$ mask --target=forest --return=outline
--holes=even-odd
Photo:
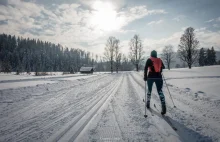
[[[1,72],[15,72],[18,74],[22,72],[36,72],[36,74],[39,72],[65,72],[74,73],[79,71],[82,66],[87,66],[94,67],[96,71],[106,71],[110,70],[108,62],[105,58],[83,50],[65,47],[59,44],[54,44],[50,42],[46,42],[40,40],[18,37],[10,35],[2,34],[0,36],[0,68]],[[120,61],[120,66],[119,70],[124,71],[128,71],[133,69],[133,66],[129,60],[124,54]]]

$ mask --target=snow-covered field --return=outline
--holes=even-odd
[[[220,141],[220,82],[220,66],[214,66],[212,67],[207,67],[188,69],[181,69],[165,70],[164,75],[174,101],[176,108],[174,108],[165,84],[163,89],[166,97],[167,111],[166,117],[160,116],[160,102],[154,87],[151,104],[152,112],[147,110],[148,117],[144,118],[145,107],[143,102],[145,85],[143,79],[143,72],[122,72],[118,74],[100,74],[81,76],[74,76],[44,79],[46,78],[40,78],[37,80],[25,80],[26,78],[19,79],[17,83],[15,79],[7,80],[7,77],[0,85],[0,121],[0,141],[83,141],[161,141],[174,142],[179,141],[190,142],[201,141],[216,142]],[[31,82],[37,81],[45,83],[37,83],[33,85]],[[7,83],[8,87],[5,88],[1,86]],[[176,132],[172,127],[172,125],[177,128]],[[25,85],[18,86],[20,83]]]
[[[72,80],[83,79],[95,76],[103,73],[96,73],[91,75],[89,74],[79,74],[81,73],[73,74],[68,74],[64,75],[60,72],[56,72],[58,73],[52,73],[46,76],[35,76],[34,73],[30,74],[31,75],[25,74],[15,75],[15,73],[6,74],[2,73],[0,73],[0,90],[6,89],[10,89],[24,87],[37,86],[35,85],[46,84],[55,83],[59,80]]]

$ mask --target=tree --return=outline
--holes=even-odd
[[[17,72],[17,74],[24,72],[36,72],[36,76],[37,75],[43,74],[39,72],[49,72],[60,71],[73,73],[78,71],[83,65],[88,66],[92,66],[92,64],[100,71],[105,71],[109,68],[110,71],[110,67],[108,64],[107,60],[104,60],[102,56],[98,61],[99,56],[94,56],[92,53],[84,51],[80,49],[76,49],[72,48],[70,49],[67,47],[63,47],[59,44],[54,44],[46,41],[44,42],[40,40],[26,38],[11,36],[13,35],[0,34],[0,71],[9,72]],[[115,44],[113,49],[112,64],[116,65],[116,70],[119,70],[119,67],[122,67],[121,58],[121,54],[115,54]],[[128,66],[127,71],[134,68],[129,67],[131,63],[126,58],[126,66]],[[119,39],[118,42],[119,45]],[[113,65],[112,68],[113,71]]]
[[[178,52],[179,58],[184,62],[186,62],[189,68],[190,70],[192,66],[196,61],[197,61],[199,53],[198,55],[198,52],[199,42],[196,37],[194,32],[194,28],[190,27],[188,28],[187,28],[181,38],[180,37],[180,42]]]
[[[217,61],[216,60],[216,53],[214,49],[214,47],[212,47],[210,53],[211,51],[210,63],[211,65],[215,65]]]
[[[212,53],[211,55],[211,50],[208,48],[205,55],[205,65],[211,65],[211,59]]]
[[[115,37],[109,37],[107,40],[107,41],[104,54],[108,62],[109,60],[110,64],[110,68],[112,74],[113,72],[113,67],[114,57],[115,47],[118,41]]]
[[[180,64],[176,64],[175,68],[180,68],[181,67]]]
[[[199,64],[200,66],[204,66],[205,65],[205,61],[206,57],[205,56],[205,52],[203,48],[201,48],[199,54]]]
[[[144,54],[142,42],[139,36],[138,35],[134,35],[134,36],[130,41],[129,46],[130,44],[130,50],[129,57],[131,60],[131,61],[136,68],[136,71],[139,71],[139,67],[141,63],[143,60],[143,54]]]
[[[10,73],[11,71],[11,66],[9,62],[10,61],[4,60],[2,64],[1,62],[1,71],[0,69],[1,72]]]
[[[120,44],[120,41],[118,40],[114,41],[116,42],[115,45],[115,60],[116,72],[118,73],[119,68],[121,60],[121,56],[119,44]]]
[[[124,71],[129,71],[134,69],[133,66],[133,65],[129,60],[126,55],[125,56],[123,53],[122,57],[121,61],[122,59],[121,64],[121,70]]]
[[[172,45],[168,45],[166,46],[165,46],[162,52],[162,58],[167,66],[170,71],[170,66],[173,61],[174,57],[173,45],[172,47]]]

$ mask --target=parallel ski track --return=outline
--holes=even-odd
[[[59,94],[53,97],[48,100],[47,100],[43,102],[48,102],[52,100],[50,99],[58,98],[59,96],[67,94],[72,91],[73,88],[74,90],[74,87],[80,86],[86,83],[89,83],[94,82],[103,78],[107,76],[108,75],[105,75],[101,77],[93,80],[81,83],[81,81],[79,84],[75,84],[67,88],[63,88],[59,90],[49,92],[45,92],[38,96],[40,96],[50,94],[54,94],[55,92],[55,94],[59,93]],[[22,109],[21,110],[11,114],[13,114],[13,115],[5,117],[5,120],[4,118],[2,119],[1,119],[0,123],[1,123],[7,119],[9,118],[7,117],[14,117],[18,116],[18,115],[23,113],[27,111],[28,110],[33,110],[33,109],[38,107],[38,106],[43,104],[38,102],[35,104],[30,105],[32,106],[28,106]]]
[[[71,128],[75,126],[78,123],[82,123],[81,127],[75,132],[77,133],[72,134],[71,138],[67,141],[74,141],[84,128],[89,122],[92,118],[105,103],[114,93],[118,90],[120,85],[122,81],[122,79],[118,80],[120,81],[116,80],[114,81],[113,86],[111,89],[109,86],[106,90],[106,87],[102,89],[97,93],[103,95],[96,101],[83,113],[75,120],[69,125],[60,133],[54,137],[53,136],[46,141],[54,142],[61,141],[62,141],[61,139],[65,137],[65,136]],[[83,119],[84,116],[85,118],[88,113],[92,113],[91,114],[87,119]],[[91,110],[94,108],[95,108],[95,110]],[[81,121],[83,122],[80,122]]]
[[[73,110],[80,109],[82,105],[85,105],[85,102],[87,106],[89,103],[99,99],[103,97],[102,94],[105,89],[110,87],[112,85],[108,82],[106,82],[106,83],[91,92],[87,92],[86,95],[87,93],[86,97],[79,99],[81,100],[76,100],[79,101],[73,104],[75,105],[69,106],[57,116],[56,117],[56,118],[51,121],[51,120],[47,123],[50,123],[45,125],[46,126],[42,126],[40,132],[44,132],[47,129],[49,129],[54,126],[57,125],[58,122],[70,116],[75,113],[77,112],[73,111],[75,112],[70,111]],[[28,135],[33,135],[37,131],[32,130],[32,132],[29,131]],[[62,98],[58,100],[60,101],[64,101],[64,98]],[[117,82],[116,78],[112,83],[114,83],[113,84]],[[42,123],[48,121],[47,119],[43,121],[40,122]],[[26,133],[23,133],[23,134],[25,138]],[[41,107],[45,107],[47,106],[43,106]],[[24,122],[27,123],[27,121]],[[38,134],[39,132],[39,131],[37,132]],[[101,90],[99,89],[102,88]],[[32,121],[31,119],[30,121]]]

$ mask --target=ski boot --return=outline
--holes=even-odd
[[[162,115],[166,114],[166,105],[164,104],[162,104],[162,109],[161,113]]]

